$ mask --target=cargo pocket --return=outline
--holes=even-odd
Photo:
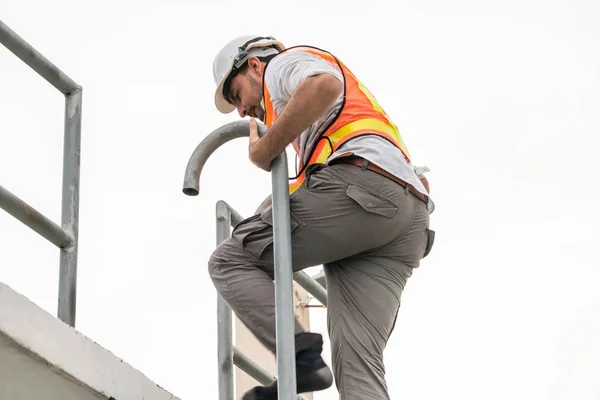
[[[256,260],[260,260],[265,250],[273,244],[273,224],[271,206],[269,206],[259,214],[254,215],[239,223],[234,229],[231,236],[241,245],[245,253],[249,255]],[[295,215],[291,214],[290,218],[291,226],[291,232],[293,233],[298,229],[301,224]]]
[[[426,228],[427,238],[427,242],[424,254],[422,258],[424,258],[428,256],[433,246],[435,238],[435,231]]]
[[[346,194],[360,205],[366,211],[390,218],[392,218],[396,213],[398,209],[395,205],[386,199],[363,188],[355,185],[349,185],[346,190]]]

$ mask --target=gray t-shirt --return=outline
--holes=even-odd
[[[271,60],[265,74],[265,83],[270,94],[272,104],[276,114],[281,114],[296,89],[305,79],[318,74],[329,73],[343,82],[343,77],[338,65],[311,53],[300,51],[285,52]],[[375,135],[367,135],[358,137],[347,142],[328,158],[329,162],[344,153],[351,152],[372,162],[395,176],[412,185],[421,193],[428,195],[427,191],[419,178],[424,176],[425,172],[430,170],[426,167],[417,167],[406,161],[405,157],[399,149],[385,139]],[[325,128],[337,114],[344,100],[341,94],[329,111],[305,131],[294,141],[293,145],[303,165],[308,161],[308,153],[319,139]],[[428,206],[430,213],[434,211],[434,205],[430,198]]]

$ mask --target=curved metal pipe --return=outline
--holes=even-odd
[[[275,282],[276,326],[276,345],[278,386],[281,399],[296,399],[296,380],[293,301],[293,275],[292,270],[288,169],[286,153],[282,152],[273,160],[271,176],[272,182],[274,277]],[[227,124],[212,132],[197,146],[190,159],[186,168],[183,191],[187,195],[194,196],[199,194],[199,182],[201,171],[209,156],[219,147],[230,140],[240,137],[249,136],[249,121],[239,121]],[[267,128],[263,123],[258,123],[258,133],[261,137],[266,132]]]
[[[249,136],[249,121],[236,121],[224,125],[212,132],[200,142],[192,154],[189,160],[186,168],[183,189],[183,193],[189,196],[197,196],[199,193],[199,181],[202,170],[207,160],[217,148],[230,141],[237,138]],[[267,129],[265,125],[257,121],[258,125],[259,136],[263,135]]]

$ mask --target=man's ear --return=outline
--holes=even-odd
[[[252,56],[247,61],[249,69],[250,69],[256,72],[260,73],[262,69],[262,63],[257,57],[253,56]]]

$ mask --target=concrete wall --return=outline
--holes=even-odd
[[[37,306],[5,284],[0,283],[0,400],[141,400],[177,400],[177,398],[151,381],[140,372],[91,340]]]

